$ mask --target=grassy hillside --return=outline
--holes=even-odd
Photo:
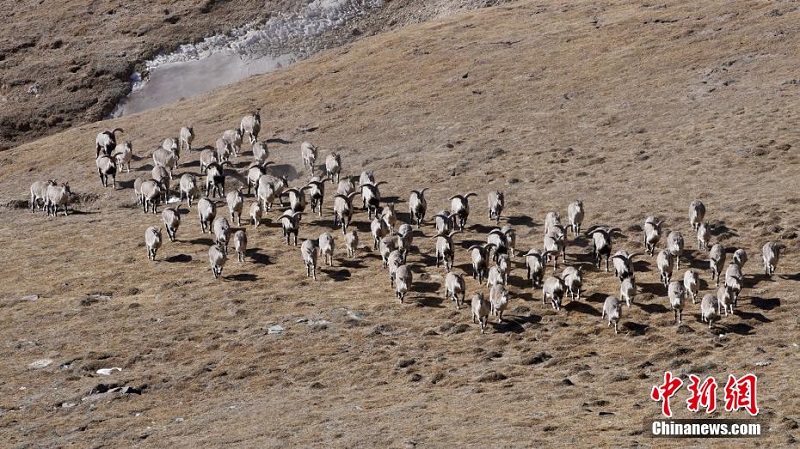
[[[533,446],[548,444],[655,446],[675,441],[650,439],[642,422],[660,416],[660,406],[648,398],[665,371],[726,379],[728,374],[757,373],[766,436],[733,444],[789,445],[797,440],[798,413],[796,362],[798,349],[797,290],[800,279],[797,246],[799,188],[797,42],[800,13],[793,4],[709,1],[668,4],[561,2],[543,5],[525,1],[415,26],[328,51],[297,65],[158,110],[71,130],[1,153],[0,208],[2,257],[0,404],[3,446],[166,446],[439,447],[444,445]],[[373,169],[384,197],[405,213],[409,189],[428,187],[429,216],[447,206],[450,195],[475,191],[467,232],[456,237],[456,271],[469,273],[468,246],[483,240],[493,225],[486,215],[485,194],[492,188],[506,191],[507,209],[501,222],[517,229],[517,248],[541,247],[543,215],[581,197],[587,208],[586,223],[620,227],[626,237],[615,239],[614,248],[642,253],[640,226],[647,215],[657,215],[687,238],[687,263],[701,273],[702,294],[712,291],[706,253],[698,250],[687,216],[690,200],[703,199],[716,241],[747,250],[746,280],[738,310],[710,331],[699,320],[699,305],[687,304],[683,325],[676,327],[652,257],[638,258],[640,292],[631,308],[624,308],[619,336],[599,319],[604,297],[618,294],[619,282],[611,274],[591,268],[591,242],[570,237],[566,262],[586,266],[585,297],[556,312],[540,303],[541,291],[530,289],[521,257],[514,260],[508,321],[480,335],[468,312],[442,300],[444,270],[433,267],[433,227],[426,224],[414,237],[414,287],[404,305],[395,300],[378,255],[364,248],[356,260],[346,259],[339,232],[336,262],[316,282],[306,279],[298,248],[285,246],[274,210],[257,230],[248,228],[251,249],[247,263],[228,262],[219,281],[212,278],[206,257],[211,238],[200,233],[195,207],[189,208],[175,243],[165,243],[155,263],[146,261],[143,231],[161,220],[136,208],[132,180],[150,173],[152,148],[190,122],[197,133],[196,147],[211,145],[222,132],[259,105],[272,161],[307,178],[298,150],[305,139],[321,147],[321,157],[340,150],[347,175]],[[94,166],[94,137],[99,130],[120,126],[135,147],[134,172],[118,175],[118,190],[101,188]],[[33,179],[67,180],[82,201],[70,217],[46,218],[19,208]],[[768,240],[780,240],[789,246],[773,278],[763,276],[759,249]],[[331,227],[330,186],[322,218],[304,216],[300,238],[314,238]],[[142,394],[89,394],[99,383],[142,388]],[[228,190],[239,183],[250,160],[248,147],[229,177]],[[672,399],[677,418],[700,417],[685,410],[686,389]],[[367,213],[354,215],[363,245],[369,245]],[[182,156],[179,172],[198,172],[197,153]],[[97,368],[122,367],[108,378],[95,374]],[[468,295],[487,288],[468,278]],[[712,413],[712,417],[745,418],[747,413]],[[28,367],[38,359],[54,360],[42,369]],[[267,333],[276,324],[286,329],[281,335]]]

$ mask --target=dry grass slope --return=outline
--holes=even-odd
[[[757,373],[765,437],[732,443],[783,446],[796,443],[798,420],[797,376],[799,267],[797,249],[799,157],[797,47],[800,12],[795,4],[709,1],[652,5],[631,0],[602,6],[587,1],[541,4],[525,1],[403,29],[324,53],[295,66],[156,111],[74,129],[0,154],[2,204],[25,199],[32,179],[66,179],[85,200],[70,217],[47,218],[10,207],[0,209],[2,360],[0,371],[0,439],[5,447],[105,446],[180,447],[389,447],[595,445],[657,446],[674,441],[650,439],[642,421],[660,416],[660,408],[647,395],[666,370],[723,379],[729,374]],[[403,306],[395,300],[378,257],[365,249],[357,260],[346,260],[339,232],[336,263],[315,282],[306,279],[298,248],[284,245],[274,210],[259,231],[248,230],[251,249],[246,263],[228,262],[221,280],[213,280],[206,257],[210,236],[200,234],[194,206],[185,218],[176,243],[165,242],[154,264],[147,261],[141,232],[161,218],[140,213],[133,200],[132,183],[149,165],[151,148],[189,122],[197,132],[196,148],[209,144],[256,106],[260,106],[272,160],[295,167],[304,179],[298,145],[308,139],[323,150],[341,152],[345,174],[374,169],[385,197],[406,201],[410,189],[428,186],[429,215],[447,206],[449,195],[477,191],[466,233],[456,237],[456,270],[469,272],[468,246],[482,240],[493,224],[485,214],[485,193],[494,188],[505,190],[508,205],[502,221],[518,229],[517,248],[541,247],[542,218],[553,209],[564,215],[571,199],[585,199],[586,223],[620,226],[626,237],[614,240],[615,249],[642,252],[640,227],[646,215],[655,214],[686,236],[690,265],[701,272],[702,294],[709,290],[704,254],[698,251],[686,216],[690,200],[703,199],[717,241],[749,251],[745,287],[737,312],[710,331],[699,320],[699,306],[687,306],[682,327],[674,326],[653,259],[641,257],[636,265],[642,291],[624,312],[618,336],[599,319],[604,297],[619,292],[613,274],[588,269],[585,298],[555,314],[526,283],[521,258],[514,259],[508,320],[480,336],[468,313],[443,300],[443,270],[433,268],[432,225],[424,226],[414,241],[414,288]],[[120,174],[118,191],[100,188],[93,162],[93,138],[100,129],[119,126],[134,143],[136,173]],[[772,280],[761,275],[760,246],[780,238],[789,246]],[[330,192],[323,218],[304,216],[300,238],[315,238],[330,225]],[[143,387],[143,395],[86,395],[98,383]],[[589,240],[569,238],[568,264],[590,263]],[[196,153],[184,156],[178,173],[198,171]],[[369,239],[365,212],[354,216],[364,245]],[[678,417],[694,417],[684,408],[685,390],[672,403]],[[27,364],[46,357],[55,361],[43,369],[29,369]],[[93,373],[100,367],[122,367],[108,379]],[[267,334],[275,323],[286,328],[282,335]],[[468,278],[468,294],[484,288]],[[714,417],[747,417],[722,411]]]

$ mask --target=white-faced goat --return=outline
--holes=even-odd
[[[360,185],[369,184],[375,184],[375,180],[374,173],[375,172],[366,170],[360,174],[359,179],[359,187]]]
[[[244,262],[247,246],[248,245],[246,231],[243,229],[238,229],[233,235],[233,240],[234,248],[237,254],[237,258],[239,262]]]
[[[573,233],[576,237],[580,232],[581,226],[585,214],[583,202],[582,200],[576,200],[568,205],[568,219],[573,231]]]
[[[181,222],[180,215],[176,209],[171,207],[166,207],[162,212],[162,218],[169,238],[172,242],[176,241],[176,234]]]
[[[172,176],[172,171],[178,167],[178,157],[174,150],[169,149],[169,150],[162,147],[155,149],[152,155],[153,160],[155,166],[160,166],[166,168],[171,178]]]
[[[501,254],[498,258],[496,264],[502,274],[503,278],[503,283],[508,285],[508,277],[510,273],[511,269],[511,263],[508,254]]]
[[[680,260],[683,253],[684,247],[684,239],[682,235],[679,231],[671,231],[667,238],[667,248],[675,257],[678,271],[680,268]]]
[[[380,201],[380,196],[379,185],[387,183],[384,180],[375,184],[369,183],[360,185],[360,191],[362,198],[362,208],[368,211],[368,218],[372,218],[374,213],[377,217]]]
[[[333,208],[334,212],[333,227],[341,227],[343,234],[347,233],[347,228],[350,224],[352,220],[353,209],[352,206],[352,200],[354,196],[358,194],[358,192],[352,192],[347,195],[336,194],[334,198],[334,203]]]
[[[674,268],[675,255],[668,249],[664,249],[659,252],[657,256],[657,267],[659,271],[661,283],[662,282],[666,288],[671,280]]]
[[[732,263],[739,265],[740,268],[743,269],[748,259],[747,253],[744,249],[740,248],[734,252],[732,259]]]
[[[120,171],[124,167],[126,168],[126,172],[129,173],[130,171],[130,164],[132,160],[132,145],[131,141],[127,141],[123,143],[116,146],[112,154],[117,167]]]
[[[544,236],[550,233],[554,226],[562,227],[559,214],[557,212],[551,211],[546,214],[544,221]]]
[[[394,288],[394,282],[396,271],[398,267],[404,264],[403,257],[399,250],[392,250],[387,259],[387,266],[389,274],[390,286]]]
[[[64,214],[67,217],[67,206],[70,201],[71,191],[68,183],[64,182],[59,185],[55,185],[55,183],[47,185],[45,193],[45,208],[48,216],[57,216],[58,206],[63,206]]]
[[[390,233],[384,221],[376,217],[371,221],[370,226],[371,234],[373,238],[373,250],[378,250],[381,239]]]
[[[166,138],[162,143],[161,148],[172,152],[176,155],[176,159],[179,159],[180,155],[180,146],[179,142],[177,138]]]
[[[452,215],[445,211],[440,211],[434,215],[434,223],[437,234],[444,234],[448,233],[453,229],[456,216]]]
[[[405,296],[410,288],[413,280],[412,270],[406,265],[402,265],[397,268],[395,275],[395,284],[396,296],[403,304]]]
[[[157,250],[160,248],[162,241],[161,229],[155,226],[151,226],[146,229],[144,236],[149,260],[155,261]]]
[[[734,263],[729,264],[725,274],[725,287],[729,292],[733,302],[733,306],[737,306],[738,298],[743,286],[743,277],[741,267]]]
[[[107,180],[109,176],[112,178],[112,184],[114,189],[116,189],[116,185],[115,178],[117,172],[117,168],[116,164],[112,158],[104,154],[101,155],[96,158],[96,165],[102,186],[107,188]]]
[[[185,196],[187,200],[189,207],[191,207],[194,198],[199,195],[195,175],[190,173],[184,173],[181,177],[179,183],[180,198],[181,204]]]
[[[223,165],[225,163],[213,163],[208,166],[206,173],[205,190],[205,195],[209,197],[217,196],[220,197],[225,197],[225,180],[226,176],[224,172]]]
[[[33,182],[30,189],[31,197],[29,205],[31,212],[36,212],[37,207],[43,211],[46,200],[46,195],[48,186],[56,186],[56,182],[52,180],[46,181],[37,181]],[[41,207],[40,204],[40,199],[41,201]]]
[[[583,280],[582,266],[574,267],[570,266],[565,268],[561,276],[567,289],[567,291],[570,295],[571,300],[580,300]]]
[[[685,272],[683,282],[684,287],[686,292],[691,298],[693,304],[695,304],[699,289],[699,277],[697,273],[693,270],[690,269]]]
[[[537,249],[531,249],[524,255],[525,259],[525,263],[527,270],[527,279],[531,280],[534,288],[541,286],[544,274],[545,262],[543,254]]]
[[[312,175],[314,171],[314,165],[317,158],[317,148],[312,144],[308,142],[303,142],[301,145],[301,157],[304,167],[306,167],[311,171]]]
[[[387,268],[389,254],[393,251],[397,249],[396,244],[396,238],[392,236],[387,236],[380,239],[379,250],[382,260],[383,267]]]
[[[294,188],[287,189],[282,193],[289,197],[289,210],[292,210],[294,212],[304,212],[307,204],[305,194],[304,192],[306,188],[304,187],[300,189]]]
[[[266,174],[266,169],[264,164],[254,162],[248,167],[247,176],[247,194],[250,195],[253,188],[257,189],[260,178]]]
[[[251,203],[249,210],[250,223],[257,228],[261,223],[263,216],[264,211],[260,202],[257,200]]]
[[[317,279],[316,275],[318,255],[319,243],[317,239],[307,239],[302,244],[300,250],[301,250],[301,254],[307,270],[307,277],[313,276],[314,281]]]
[[[631,276],[632,277],[627,277],[622,280],[620,288],[620,299],[625,300],[628,307],[630,307],[635,296],[636,292],[635,278]]]
[[[682,324],[682,310],[686,295],[686,291],[683,284],[679,281],[671,281],[668,286],[668,296],[671,308],[674,312],[676,324]]]
[[[397,221],[397,217],[396,213],[394,209],[394,203],[387,203],[381,212],[380,216],[381,220],[385,223],[391,235],[395,235],[395,226]]]
[[[716,318],[715,307],[716,297],[712,294],[705,294],[701,301],[701,320],[708,323],[710,329],[712,326],[714,319]]]
[[[241,226],[241,217],[243,210],[243,203],[244,197],[242,192],[242,188],[240,185],[236,190],[229,192],[226,196],[226,200],[230,213],[231,221],[235,223],[237,226]]]
[[[179,134],[179,151],[186,151],[187,153],[192,150],[192,144],[195,137],[192,125],[188,126],[184,126],[180,129]]]
[[[628,277],[632,277],[636,274],[634,272],[633,259],[637,254],[632,255],[623,250],[619,250],[612,257],[612,263],[615,271],[615,275],[621,281]]]
[[[290,236],[294,233],[294,244],[296,247],[302,213],[300,212],[294,212],[290,210],[287,210],[279,217],[283,227],[283,235],[286,239],[287,246],[290,244]]]
[[[356,256],[356,252],[358,248],[359,241],[358,234],[355,230],[350,231],[344,234],[345,244],[347,250],[348,256],[352,258]]]
[[[277,177],[270,175],[262,175],[259,179],[256,188],[256,195],[263,207],[267,211],[271,211],[272,205],[276,200],[279,201],[281,196],[288,185],[287,179],[285,176]]]
[[[662,225],[662,221],[657,221],[655,217],[652,216],[648,216],[645,221],[644,226],[644,244],[647,255],[653,256],[655,248],[660,240]]]
[[[341,164],[341,156],[337,153],[332,153],[327,156],[325,161],[326,175],[331,181],[331,183],[336,183],[340,182]]]
[[[450,197],[451,205],[450,215],[455,217],[455,222],[457,225],[459,230],[464,230],[469,214],[469,198],[473,196],[478,196],[473,191],[465,195],[455,195]]]
[[[212,227],[211,226],[216,217],[216,204],[208,198],[204,197],[199,200],[197,208],[201,229],[201,233],[205,233],[207,228],[210,232]]]
[[[98,157],[102,152],[109,156],[113,153],[112,152],[116,146],[116,133],[119,132],[121,133],[124,132],[121,128],[116,128],[112,130],[106,130],[99,133],[96,138],[96,157]]]
[[[457,309],[460,309],[461,304],[465,298],[465,282],[463,277],[461,274],[457,274],[453,272],[449,272],[446,276],[445,281],[445,299],[450,299],[456,302]]]
[[[313,179],[303,188],[309,192],[310,207],[312,212],[316,212],[321,218],[322,207],[325,193],[324,180]]]
[[[436,239],[436,247],[435,251],[436,261],[436,267],[439,268],[440,258],[443,261],[446,272],[450,272],[453,264],[454,256],[452,237],[456,234],[460,233],[460,231],[453,231],[448,234],[439,234],[432,238]]]
[[[230,224],[226,218],[221,216],[215,218],[212,224],[212,231],[215,236],[215,243],[222,246],[227,250],[231,232]]]
[[[768,276],[774,275],[775,270],[780,258],[780,252],[787,248],[785,244],[773,242],[766,242],[762,248],[762,258],[764,265],[765,274]]]
[[[152,179],[142,182],[140,190],[141,201],[144,213],[146,213],[150,208],[153,214],[157,213],[157,206],[162,195],[162,191],[159,183]]]
[[[242,134],[241,130],[237,128],[238,129],[230,129],[223,132],[222,139],[226,142],[233,153],[233,157],[238,157],[238,154],[241,149],[242,141]]]
[[[496,223],[499,224],[501,214],[504,207],[505,202],[504,197],[504,192],[500,191],[490,191],[488,194],[488,216],[490,220],[495,219]]]
[[[710,269],[712,272],[712,278],[715,282],[717,287],[719,286],[719,279],[721,271],[726,259],[726,255],[725,248],[721,244],[717,243],[718,244],[713,245],[709,253],[709,261]]]
[[[690,224],[695,231],[699,228],[700,224],[704,221],[706,210],[705,205],[699,200],[694,200],[690,203],[689,210],[689,218]]]
[[[320,235],[318,239],[320,251],[320,254],[323,258],[323,263],[329,266],[333,266],[333,259],[335,247],[335,244],[333,236],[329,232],[325,232]]]
[[[406,255],[410,252],[413,239],[413,230],[412,226],[404,222],[399,228],[397,234],[397,249],[403,253],[404,259],[404,264]]]
[[[606,262],[604,271],[609,272],[609,259],[611,255],[612,247],[612,234],[620,231],[619,228],[609,228],[602,226],[591,226],[587,232],[587,235],[593,237],[593,256],[596,262],[597,269],[600,269],[601,260],[603,256],[605,256]]]
[[[481,245],[473,245],[469,248],[473,272],[472,277],[478,280],[481,285],[483,282],[483,278],[488,275],[488,262],[489,252],[492,245],[488,244]]]
[[[260,108],[257,108],[254,112],[243,117],[240,123],[239,131],[241,136],[247,135],[251,144],[257,141],[261,126]]]
[[[337,194],[344,195],[348,195],[356,191],[355,189],[355,185],[353,181],[349,176],[347,178],[340,180],[337,185]]]
[[[164,166],[157,165],[152,168],[151,173],[151,179],[158,183],[165,203],[168,200],[170,191],[170,175],[168,171]]]
[[[543,257],[546,265],[552,255],[554,263],[553,269],[555,273],[558,268],[558,255],[562,254],[562,261],[566,262],[565,252],[566,244],[566,234],[563,228],[559,225],[554,225],[550,231],[544,236],[543,243],[544,248]]]
[[[200,164],[200,173],[203,174],[206,172],[208,166],[214,163],[218,163],[224,160],[218,157],[216,150],[209,149],[205,149],[201,151],[199,158]]]
[[[717,314],[721,314],[724,309],[725,316],[728,317],[729,310],[732,315],[734,312],[734,306],[730,291],[724,285],[717,288]]]
[[[543,281],[542,291],[543,305],[546,304],[547,299],[549,298],[554,310],[560,310],[562,300],[566,290],[566,286],[564,282],[561,278],[554,276],[549,276]]]
[[[487,236],[487,244],[494,248],[493,256],[492,259],[496,262],[498,258],[501,254],[508,254],[508,244],[506,235],[501,229],[495,228],[490,231]]]
[[[609,327],[613,322],[615,333],[618,333],[618,324],[621,318],[621,300],[613,296],[609,296],[605,299],[601,315],[601,319],[606,316]]]
[[[493,265],[488,271],[487,282],[487,287],[491,288],[494,285],[500,284],[504,284],[504,279],[503,274],[501,270],[497,265]]]
[[[491,305],[488,300],[485,299],[483,294],[479,292],[474,294],[471,300],[472,319],[473,323],[480,323],[480,332],[485,334],[485,328],[487,327],[489,314],[491,313]]]
[[[508,305],[509,298],[508,297],[508,292],[503,284],[495,284],[490,289],[489,301],[491,306],[491,313],[498,317],[498,323],[502,323],[502,315]]]
[[[697,236],[698,248],[701,249],[707,250],[709,241],[711,237],[710,226],[708,222],[702,222],[698,227],[697,232]]]
[[[255,163],[262,164],[266,164],[269,154],[267,143],[262,141],[257,141],[252,144],[252,155]]]
[[[409,211],[412,221],[417,224],[415,226],[420,227],[424,221],[425,216],[427,209],[427,203],[423,193],[428,189],[427,187],[420,190],[412,190],[408,201],[409,207]]]
[[[227,253],[226,248],[220,245],[216,244],[210,247],[209,252],[209,260],[213,275],[215,279],[220,277],[224,266],[227,261]]]

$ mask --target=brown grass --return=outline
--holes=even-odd
[[[0,287],[3,335],[0,402],[3,447],[105,446],[200,447],[364,447],[673,445],[677,441],[650,439],[642,422],[660,416],[660,407],[647,396],[666,371],[725,379],[728,374],[757,373],[766,435],[756,440],[723,440],[723,444],[788,446],[798,438],[797,309],[798,137],[797,6],[740,2],[679,2],[665,7],[634,2],[600,6],[588,1],[541,5],[525,1],[400,30],[321,54],[311,60],[161,110],[79,128],[1,153],[0,203],[25,199],[32,179],[69,180],[75,192],[100,194],[69,217],[47,218],[11,208],[0,209],[3,283]],[[443,270],[432,268],[432,226],[423,227],[414,244],[415,285],[405,305],[396,302],[377,256],[365,250],[357,260],[346,260],[341,247],[334,268],[323,268],[320,281],[306,280],[298,248],[284,245],[274,211],[257,233],[248,228],[251,250],[247,264],[228,262],[221,280],[213,280],[206,259],[209,237],[200,234],[194,207],[184,221],[176,244],[166,243],[154,263],[147,262],[142,233],[160,219],[133,208],[132,179],[146,172],[119,175],[124,190],[101,189],[92,161],[94,136],[101,128],[121,126],[146,167],[152,146],[193,122],[200,146],[207,145],[254,106],[261,106],[272,160],[300,168],[299,143],[308,139],[326,151],[340,149],[347,174],[371,168],[386,185],[382,195],[405,201],[410,189],[428,186],[429,215],[446,207],[449,195],[477,190],[467,233],[457,238],[456,270],[468,270],[467,246],[483,239],[492,224],[485,215],[485,194],[491,187],[505,190],[509,205],[503,221],[518,229],[518,248],[541,246],[541,221],[548,210],[565,211],[569,200],[584,198],[588,224],[618,225],[625,234],[614,247],[641,252],[640,223],[653,213],[686,236],[689,258],[706,286],[705,255],[697,251],[687,216],[689,201],[702,198],[719,242],[749,251],[745,285],[739,309],[710,332],[699,320],[698,306],[687,306],[683,326],[675,327],[652,258],[636,263],[643,292],[624,312],[619,336],[599,319],[603,298],[619,291],[612,274],[590,270],[585,283],[587,298],[555,314],[526,283],[521,259],[514,260],[508,321],[480,336],[467,311],[442,300]],[[761,275],[760,246],[780,238],[790,246],[772,280]],[[100,382],[144,388],[141,395],[110,394],[81,401]],[[305,217],[300,238],[313,238],[330,226],[330,194],[323,220]],[[569,263],[589,263],[589,241],[582,237],[568,246]],[[682,406],[688,392],[683,389],[672,403],[678,417],[695,417]],[[366,213],[355,214],[363,242],[368,241]],[[110,365],[124,368],[107,379],[93,372]],[[34,371],[27,364],[46,357],[54,364]],[[276,323],[287,329],[280,336],[266,333]],[[711,416],[744,418],[747,414],[721,412]],[[468,293],[485,289],[469,278]],[[196,163],[178,171],[197,171]]]

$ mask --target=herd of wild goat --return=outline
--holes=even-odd
[[[245,194],[243,186],[225,193],[226,165],[241,152],[244,137],[248,137],[254,160],[246,170],[247,195],[255,195],[249,209],[250,224],[257,228],[276,202],[283,206],[285,197],[289,204],[278,217],[287,243],[297,245],[301,218],[308,204],[312,213],[322,216],[325,185],[328,181],[337,186],[333,201],[333,227],[341,229],[348,257],[355,257],[359,243],[358,232],[350,228],[354,213],[353,200],[359,194],[371,224],[372,248],[379,252],[397,297],[402,302],[407,291],[413,288],[411,267],[406,263],[414,232],[412,225],[418,228],[425,222],[427,207],[424,189],[412,190],[408,202],[411,223],[399,223],[394,203],[381,204],[379,185],[370,171],[363,171],[357,184],[349,177],[339,178],[342,168],[341,155],[331,152],[324,161],[324,177],[314,176],[318,149],[306,141],[300,149],[303,164],[313,175],[302,187],[290,188],[286,177],[268,174],[267,144],[258,138],[261,127],[260,109],[242,118],[238,128],[225,131],[213,148],[204,149],[199,153],[200,175],[205,175],[205,183],[199,187],[194,173],[182,173],[178,183],[179,203],[186,199],[190,208],[195,200],[202,233],[213,232],[215,240],[208,253],[213,276],[219,277],[227,260],[230,240],[240,262],[245,260],[247,233],[241,225]],[[490,191],[488,195],[488,217],[498,226],[487,234],[487,243],[469,247],[473,277],[489,288],[488,301],[480,291],[471,297],[472,319],[484,333],[491,313],[501,322],[509,301],[507,286],[512,257],[516,256],[516,233],[510,226],[498,227],[505,202],[503,191]],[[549,302],[557,312],[565,295],[580,301],[584,273],[581,265],[568,266],[558,275],[558,257],[566,264],[567,232],[579,236],[585,213],[582,201],[573,201],[567,208],[568,224],[562,224],[559,213],[549,211],[544,220],[543,249],[531,249],[522,255],[533,288],[541,288],[543,305]],[[690,203],[688,218],[700,249],[708,251],[709,270],[717,288],[716,294],[705,294],[700,300],[701,318],[711,327],[717,315],[732,313],[743,285],[743,268],[748,256],[743,249],[726,249],[718,242],[709,248],[711,236],[704,203],[696,199]],[[621,230],[612,227],[592,226],[584,234],[593,241],[592,254],[599,271],[605,258],[605,271],[609,271],[609,260],[620,282],[619,298],[612,296],[606,298],[601,314],[618,333],[622,300],[630,306],[637,290],[633,261],[637,255],[621,250],[612,253],[612,238]],[[436,266],[443,265],[447,274],[444,280],[445,296],[460,308],[466,294],[464,277],[452,271],[455,249],[452,237],[464,231],[470,211],[469,199],[478,195],[469,193],[450,197],[450,212],[443,210],[434,215]],[[134,185],[136,197],[144,212],[156,213],[159,202],[169,203],[173,170],[179,167],[180,155],[191,151],[194,134],[192,127],[183,127],[177,138],[168,138],[151,154],[154,164],[150,179],[136,179]],[[688,297],[695,305],[700,284],[698,272],[688,268],[681,279],[673,281],[673,273],[680,269],[685,239],[679,231],[672,231],[667,235],[665,248],[656,253],[656,264],[677,324],[681,324],[684,305]],[[116,173],[123,168],[130,172],[132,146],[130,142],[118,143],[116,136],[120,129],[98,133],[96,140],[96,166],[102,185],[107,188],[109,178],[116,189]],[[66,216],[70,193],[67,182],[60,185],[53,181],[36,181],[31,187],[30,209],[44,208],[53,217],[61,206]],[[306,238],[299,247],[307,275],[316,278],[319,255],[328,266],[333,264],[335,240],[331,233],[325,231],[317,238]],[[652,216],[644,219],[643,243],[646,255],[654,256],[662,235],[662,223]],[[772,276],[785,245],[768,241],[761,248],[765,274]],[[162,211],[163,224],[171,241],[175,241],[182,219],[178,209],[166,206]],[[149,226],[144,235],[149,260],[154,260],[162,242],[161,226]],[[215,197],[224,199],[232,222],[240,228],[233,228],[226,217],[217,214]],[[721,281],[722,270],[729,252],[733,254]],[[553,275],[545,276],[547,267],[552,261]]]

